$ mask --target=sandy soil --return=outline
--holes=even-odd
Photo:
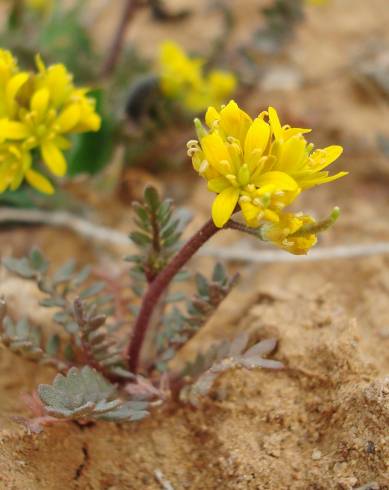
[[[19,395],[52,378],[52,371],[34,366],[1,349],[0,353],[0,488],[22,490],[90,489],[95,490],[163,490],[154,473],[159,469],[175,490],[251,490],[389,489],[389,256],[381,255],[363,258],[266,265],[231,264],[243,274],[241,284],[226,301],[216,316],[184,350],[181,361],[213,342],[247,329],[260,339],[276,335],[280,343],[275,356],[288,366],[284,371],[233,371],[222,377],[200,410],[169,404],[141,423],[125,425],[98,424],[82,428],[74,424],[59,425],[32,436],[10,417],[27,413]],[[258,90],[249,101],[251,106],[272,104],[322,130],[313,134],[320,143],[339,141],[346,146],[342,166],[352,172],[346,181],[318,189],[304,198],[305,209],[324,214],[336,203],[344,211],[340,222],[323,239],[320,245],[366,243],[389,239],[389,162],[377,151],[375,139],[379,132],[389,135],[388,102],[373,88],[361,83],[354,61],[369,42],[389,43],[387,0],[332,0],[324,8],[309,8],[307,23],[303,24],[281,62],[302,72],[306,84],[286,90],[265,90],[258,81]],[[105,261],[107,252],[69,233],[38,228],[27,230],[8,230],[0,235],[1,254],[22,253],[34,242],[46,250],[55,263],[67,255],[75,254],[82,260]],[[13,309],[31,312],[32,318],[48,323],[44,313],[35,307],[36,295],[28,283],[9,278],[3,270],[1,289],[12,299]],[[181,39],[176,27],[153,27],[144,15],[136,23],[128,37],[141,38],[147,25],[155,42],[169,35]],[[200,182],[187,200],[201,220],[207,209],[207,198]],[[247,10],[238,9],[241,26],[252,25],[253,1],[246,0]],[[192,265],[208,267],[210,259],[196,259]],[[194,19],[189,20],[184,40],[194,31]],[[206,17],[205,1],[199,3],[199,17]],[[219,25],[213,17],[208,20],[210,29]],[[244,41],[244,29],[240,26],[239,34]],[[237,239],[231,233],[225,240]],[[185,4],[176,0],[172,6]]]

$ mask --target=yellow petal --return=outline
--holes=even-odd
[[[213,107],[209,107],[206,113],[205,117],[205,121],[207,125],[210,129],[212,129],[214,125],[214,123],[220,120],[220,115],[218,111]]]
[[[36,54],[35,57],[35,63],[38,69],[38,70],[41,74],[45,73],[46,69],[45,65],[40,54]]]
[[[306,156],[306,141],[301,135],[296,135],[288,140],[282,145],[281,149],[281,153],[279,159],[275,168],[281,171],[292,172],[298,169],[300,164]]]
[[[317,150],[313,152],[310,156],[310,158],[313,162],[313,167],[315,171],[319,171],[325,168],[339,158],[339,157],[343,152],[343,147],[336,145],[332,145],[321,150]]]
[[[262,209],[250,202],[240,201],[240,206],[242,213],[247,225],[250,227],[258,227],[260,223],[263,213]]]
[[[42,175],[35,171],[29,168],[25,175],[27,180],[30,185],[39,191],[45,194],[52,194],[55,192],[54,188],[48,179],[47,179]]]
[[[273,107],[269,107],[268,109],[269,119],[272,131],[276,140],[282,139],[283,133],[283,132],[279,118],[277,112]]]
[[[61,129],[62,133],[69,132],[79,122],[81,114],[80,107],[76,104],[72,104],[65,109],[58,117],[57,122]]]
[[[231,216],[238,202],[239,196],[239,189],[232,187],[228,187],[221,192],[215,199],[213,203],[212,210],[212,217],[214,222],[216,226],[220,228],[224,226]]]
[[[225,189],[230,186],[230,182],[226,179],[223,177],[217,177],[219,178],[210,179],[208,182],[208,190],[212,191],[213,192],[220,193]]]
[[[229,162],[230,159],[228,149],[226,145],[221,137],[218,133],[212,133],[205,136],[201,139],[201,145],[206,159],[209,163],[213,167],[222,174],[228,174],[232,172],[232,168]]]
[[[328,176],[327,172],[322,173],[315,177],[309,178],[298,183],[302,186],[301,187],[305,189],[331,182],[338,179],[343,177],[344,176],[348,175],[348,172],[340,172],[332,176]]]
[[[324,148],[326,155],[327,166],[328,165],[332,163],[337,159],[340,157],[343,152],[343,148],[341,146],[337,145],[334,145]]]
[[[11,107],[20,88],[26,83],[30,76],[29,74],[25,72],[21,72],[11,78],[7,85],[6,91],[6,95],[8,106],[9,104],[9,109],[13,110],[12,109]]]
[[[237,82],[236,77],[232,73],[220,70],[214,70],[209,73],[208,81],[211,91],[215,100],[219,100],[222,102],[234,92],[236,88]]]
[[[45,88],[43,88],[34,93],[31,100],[31,110],[36,111],[40,120],[41,119],[45,116],[48,107],[50,96],[50,95],[49,91]]]
[[[51,142],[44,142],[41,146],[41,151],[42,157],[47,166],[54,175],[59,176],[64,176],[66,172],[67,168],[66,161],[63,154],[59,148],[55,144]]]
[[[27,126],[22,123],[14,121],[10,121],[6,119],[2,119],[0,122],[0,140],[8,139],[15,140],[20,140],[28,137],[29,133]]]
[[[247,133],[245,141],[244,150],[245,158],[248,158],[254,150],[258,150],[256,155],[260,158],[268,143],[270,135],[270,127],[264,120],[260,118],[256,118],[253,123],[250,127]]]
[[[243,148],[247,132],[249,128],[252,123],[252,120],[250,116],[242,110],[239,107],[234,101],[230,101],[220,112],[221,119],[220,120],[220,126],[223,131],[229,136],[233,136],[239,140]]]
[[[283,137],[284,141],[286,141],[290,138],[294,136],[299,134],[300,135],[308,133],[312,131],[311,129],[303,128],[289,128],[287,129],[283,129]]]
[[[24,173],[21,167],[14,173],[12,180],[12,181],[10,184],[10,190],[14,191],[18,189],[20,186],[23,180],[25,174]]]
[[[265,219],[271,222],[277,223],[280,221],[280,217],[279,216],[276,212],[269,209],[266,209],[264,212],[264,219]]]
[[[60,136],[56,136],[58,137],[54,138],[53,142],[58,148],[62,150],[66,150],[70,148],[71,146],[71,144],[69,140],[64,137]]]
[[[295,191],[298,187],[298,185],[294,179],[286,173],[278,171],[270,171],[259,176],[253,183],[258,186],[273,185],[275,189],[287,191]]]

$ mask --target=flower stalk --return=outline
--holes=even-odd
[[[111,75],[115,68],[123,50],[124,42],[128,26],[139,6],[139,2],[136,0],[127,0],[116,31],[107,56],[101,71],[101,76],[105,78]]]
[[[206,242],[222,228],[217,228],[212,219],[205,223],[201,229],[189,240],[173,258],[170,262],[156,277],[150,284],[143,298],[142,304],[134,328],[133,335],[127,349],[126,354],[130,371],[134,373],[138,372],[141,348],[154,311],[162,295],[177,273]]]

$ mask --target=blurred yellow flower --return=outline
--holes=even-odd
[[[22,72],[18,69],[16,61],[8,51],[0,50],[0,179],[0,193],[9,188],[14,191],[25,178],[30,184],[41,192],[52,193],[54,189],[47,179],[31,169],[33,150],[39,149],[42,160],[53,175],[62,176],[66,174],[67,164],[63,151],[71,146],[67,136],[76,133],[99,130],[101,118],[96,114],[94,100],[87,97],[88,89],[74,87],[72,76],[63,65],[59,64],[46,68],[39,56],[36,57],[37,73]]]
[[[188,141],[188,153],[191,157],[195,170],[207,181],[209,190],[217,194],[212,207],[212,216],[216,226],[223,227],[239,205],[247,225],[253,229],[267,224],[266,233],[261,236],[294,253],[304,253],[317,241],[313,233],[298,237],[296,232],[306,228],[307,223],[315,223],[312,217],[289,214],[284,214],[284,208],[293,202],[302,191],[311,187],[335,180],[347,174],[343,171],[331,176],[324,169],[338,158],[342,152],[341,146],[333,146],[313,151],[313,145],[307,142],[304,136],[310,129],[293,128],[288,125],[281,125],[277,112],[271,107],[253,120],[249,115],[239,108],[235,101],[231,101],[219,112],[213,106],[208,109],[205,118],[209,130],[205,129],[199,120],[195,120],[199,140]]]
[[[17,0],[21,5],[27,8],[40,14],[49,14],[53,9],[54,4],[54,0]],[[16,3],[16,0],[2,0],[3,3],[14,4]]]
[[[230,72],[219,70],[212,70],[205,75],[204,70],[205,60],[201,58],[189,58],[179,45],[171,41],[167,41],[162,44],[160,51],[160,70],[161,88],[163,92],[167,97],[178,100],[190,111],[195,113],[203,111],[210,105],[219,105],[225,101],[235,91],[237,83],[235,76]]]
[[[30,9],[42,14],[48,14],[52,11],[54,2],[54,0],[24,0],[26,6]]]
[[[307,5],[308,4],[315,5],[325,5],[323,4],[328,3],[328,0],[306,0]]]

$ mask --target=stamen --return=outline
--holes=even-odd
[[[225,177],[231,182],[229,183],[235,184],[237,183],[237,179],[235,175],[231,174],[227,174]]]
[[[221,166],[223,166],[225,171],[227,171],[231,172],[232,169],[231,166],[230,162],[227,160],[221,160],[220,163]]]
[[[272,203],[272,207],[274,207],[279,210],[283,210],[285,207],[285,203],[278,201],[274,201],[276,202]]]
[[[187,155],[192,158],[195,153],[200,151],[200,149],[198,148],[191,148],[187,151]]]
[[[209,167],[209,162],[207,160],[203,160],[200,165],[199,170],[199,174],[202,175]]]
[[[244,195],[240,197],[239,202],[242,203],[248,203],[252,201],[252,200],[249,196],[245,195]]]

